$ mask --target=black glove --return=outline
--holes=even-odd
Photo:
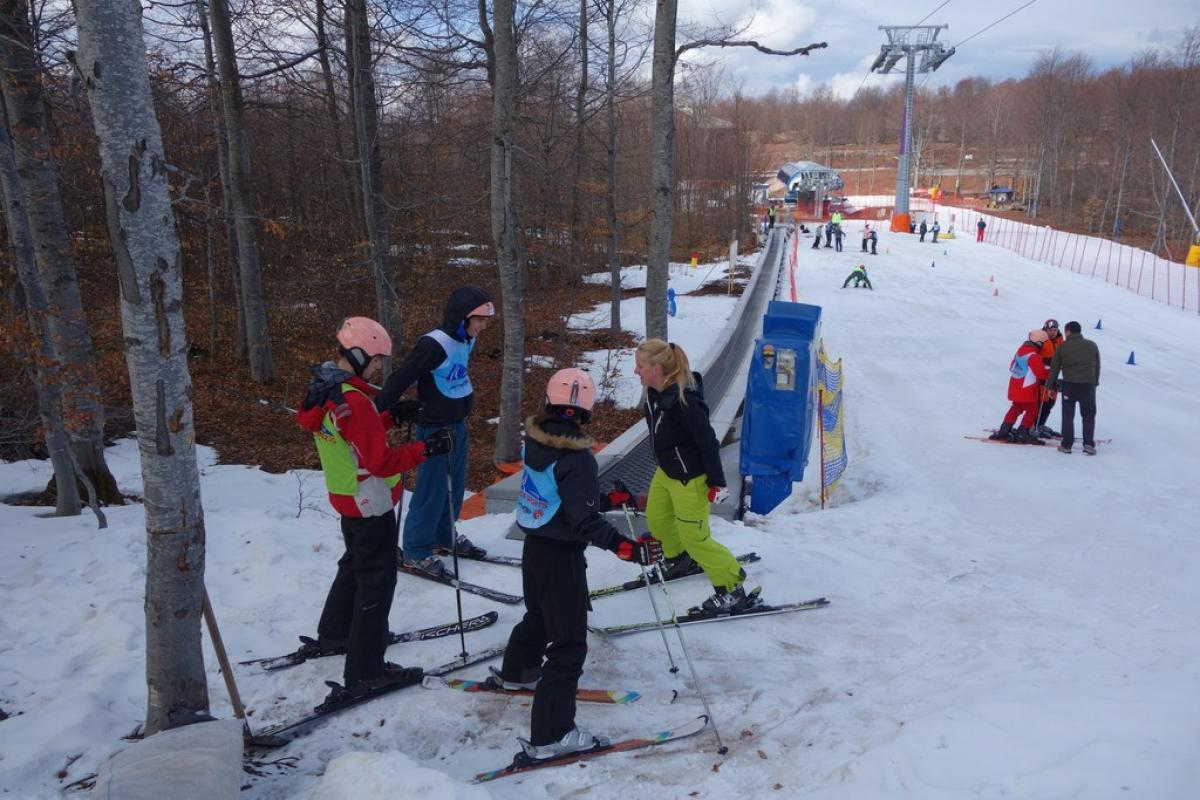
[[[631,509],[635,509],[632,493],[626,485],[619,479],[614,481],[612,487],[607,495],[610,503],[610,508],[627,507]]]
[[[394,422],[398,425],[404,422],[415,420],[418,416],[421,409],[421,405],[419,401],[414,399],[400,399],[392,406],[389,411]]]
[[[454,438],[449,428],[438,429],[423,440],[425,447],[425,454],[427,458],[451,453],[454,446]]]
[[[637,563],[643,565],[652,565],[662,558],[662,547],[660,542],[648,534],[643,534],[638,540],[623,538],[615,552],[620,559]]]

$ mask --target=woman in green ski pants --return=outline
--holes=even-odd
[[[684,349],[659,339],[648,339],[636,351],[636,372],[644,388],[643,410],[649,426],[652,447],[658,464],[648,490],[646,516],[651,534],[661,542],[665,559],[664,572],[667,579],[692,572],[697,564],[711,581],[715,593],[692,612],[735,613],[759,603],[758,590],[745,591],[746,574],[730,551],[712,537],[709,522],[710,506],[720,489],[726,485],[719,456],[719,443],[709,421],[709,411],[703,397],[701,375],[692,371]]]

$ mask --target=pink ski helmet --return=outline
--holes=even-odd
[[[339,351],[350,363],[357,375],[361,376],[367,365],[374,356],[389,357],[392,352],[392,340],[384,327],[374,320],[366,317],[349,317],[342,321],[337,333],[337,340],[339,344]]]
[[[595,400],[595,386],[589,375],[583,370],[576,368],[568,368],[557,371],[548,381],[545,396],[545,406],[563,409],[563,416],[570,418],[578,417],[585,422],[589,419]]]
[[[1039,329],[1029,331],[1028,341],[1040,345],[1048,341],[1049,340],[1049,336],[1045,330]]]

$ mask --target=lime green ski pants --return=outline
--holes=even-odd
[[[656,468],[647,495],[646,518],[650,533],[662,543],[664,558],[673,558],[686,551],[703,570],[714,587],[731,589],[742,583],[741,568],[733,554],[723,545],[712,537],[709,523],[710,505],[707,495],[708,488],[704,474],[691,480],[686,484],[668,477],[661,468]]]

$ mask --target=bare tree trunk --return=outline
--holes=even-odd
[[[239,265],[237,239],[231,202],[233,193],[229,180],[229,151],[223,111],[221,107],[221,92],[218,71],[214,60],[208,8],[205,0],[197,0],[197,7],[204,44],[206,71],[206,86],[218,152],[218,171],[222,194],[223,221],[236,310],[236,330],[234,346],[234,359],[240,362],[248,359],[245,306],[243,299]]]
[[[675,52],[677,0],[656,0],[656,8],[652,71],[650,239],[648,249],[645,306],[646,338],[668,339],[667,298],[673,217],[674,100],[673,81],[676,58]]]
[[[617,160],[618,148],[616,113],[616,34],[617,0],[607,0],[604,9],[607,28],[607,71],[605,92],[606,110],[606,151],[607,159],[605,200],[607,233],[607,258],[609,266],[611,284],[610,295],[610,330],[615,336],[622,332],[621,313],[621,266],[619,252],[619,235],[617,209]]]
[[[326,0],[316,0],[316,41],[324,88],[326,110],[332,126],[335,156],[339,173],[342,179],[347,209],[351,211],[354,219],[365,219],[360,200],[360,190],[352,172],[342,139],[342,123],[339,111],[330,58],[330,42],[326,29],[328,14]]]
[[[227,0],[211,0],[210,9],[214,50],[221,79],[221,90],[229,152],[228,171],[233,218],[235,226],[251,377],[260,384],[274,380],[276,372],[272,354],[262,285],[260,256],[257,240],[257,225],[254,213],[249,146],[245,134],[243,101],[237,64],[233,46],[232,31]]]
[[[494,63],[490,212],[492,232],[501,282],[504,338],[500,412],[494,455],[495,462],[515,461],[519,458],[525,327],[523,313],[524,272],[517,247],[513,181],[516,125],[515,108],[518,80],[518,67],[513,0],[495,0],[493,7]]]
[[[586,110],[586,101],[589,88],[589,0],[579,0],[579,31],[580,79],[576,94],[575,111],[575,143],[572,155],[574,170],[572,185],[570,216],[570,259],[569,270],[577,281],[584,271],[582,263],[581,252],[584,235],[582,213],[582,186],[585,156]]]
[[[60,388],[64,402],[64,421],[78,469],[94,485],[98,501],[116,503],[123,500],[105,461],[103,436],[104,410],[95,370],[95,352],[84,313],[46,120],[46,112],[26,0],[3,0],[0,4],[0,75],[12,147],[39,276],[50,312],[45,322],[60,368]]]
[[[378,139],[378,115],[370,43],[370,30],[366,14],[365,0],[349,0],[346,4],[346,20],[350,50],[347,57],[351,75],[351,86],[365,228],[371,245],[370,257],[374,279],[378,320],[389,332],[396,343],[402,340],[401,318],[398,307],[399,301],[388,266],[388,230],[387,209],[383,194],[382,161]]]
[[[166,173],[162,142],[149,85],[138,0],[75,0],[80,48],[75,60],[88,96],[102,161],[110,240],[118,267],[123,331],[144,482],[147,539],[146,622],[148,700],[146,734],[210,718],[200,636],[200,623],[205,563],[205,531],[194,442],[193,412],[182,306],[180,253]]]
[[[16,273],[23,300],[23,308],[14,308],[14,313],[25,313],[36,348],[37,357],[31,359],[35,391],[46,444],[54,471],[57,516],[74,516],[81,514],[81,504],[69,442],[62,416],[61,377],[59,373],[59,364],[47,326],[49,311],[45,290],[40,281],[34,256],[34,248],[23,201],[21,188],[8,131],[7,117],[0,103],[0,193],[3,197],[6,224]]]

